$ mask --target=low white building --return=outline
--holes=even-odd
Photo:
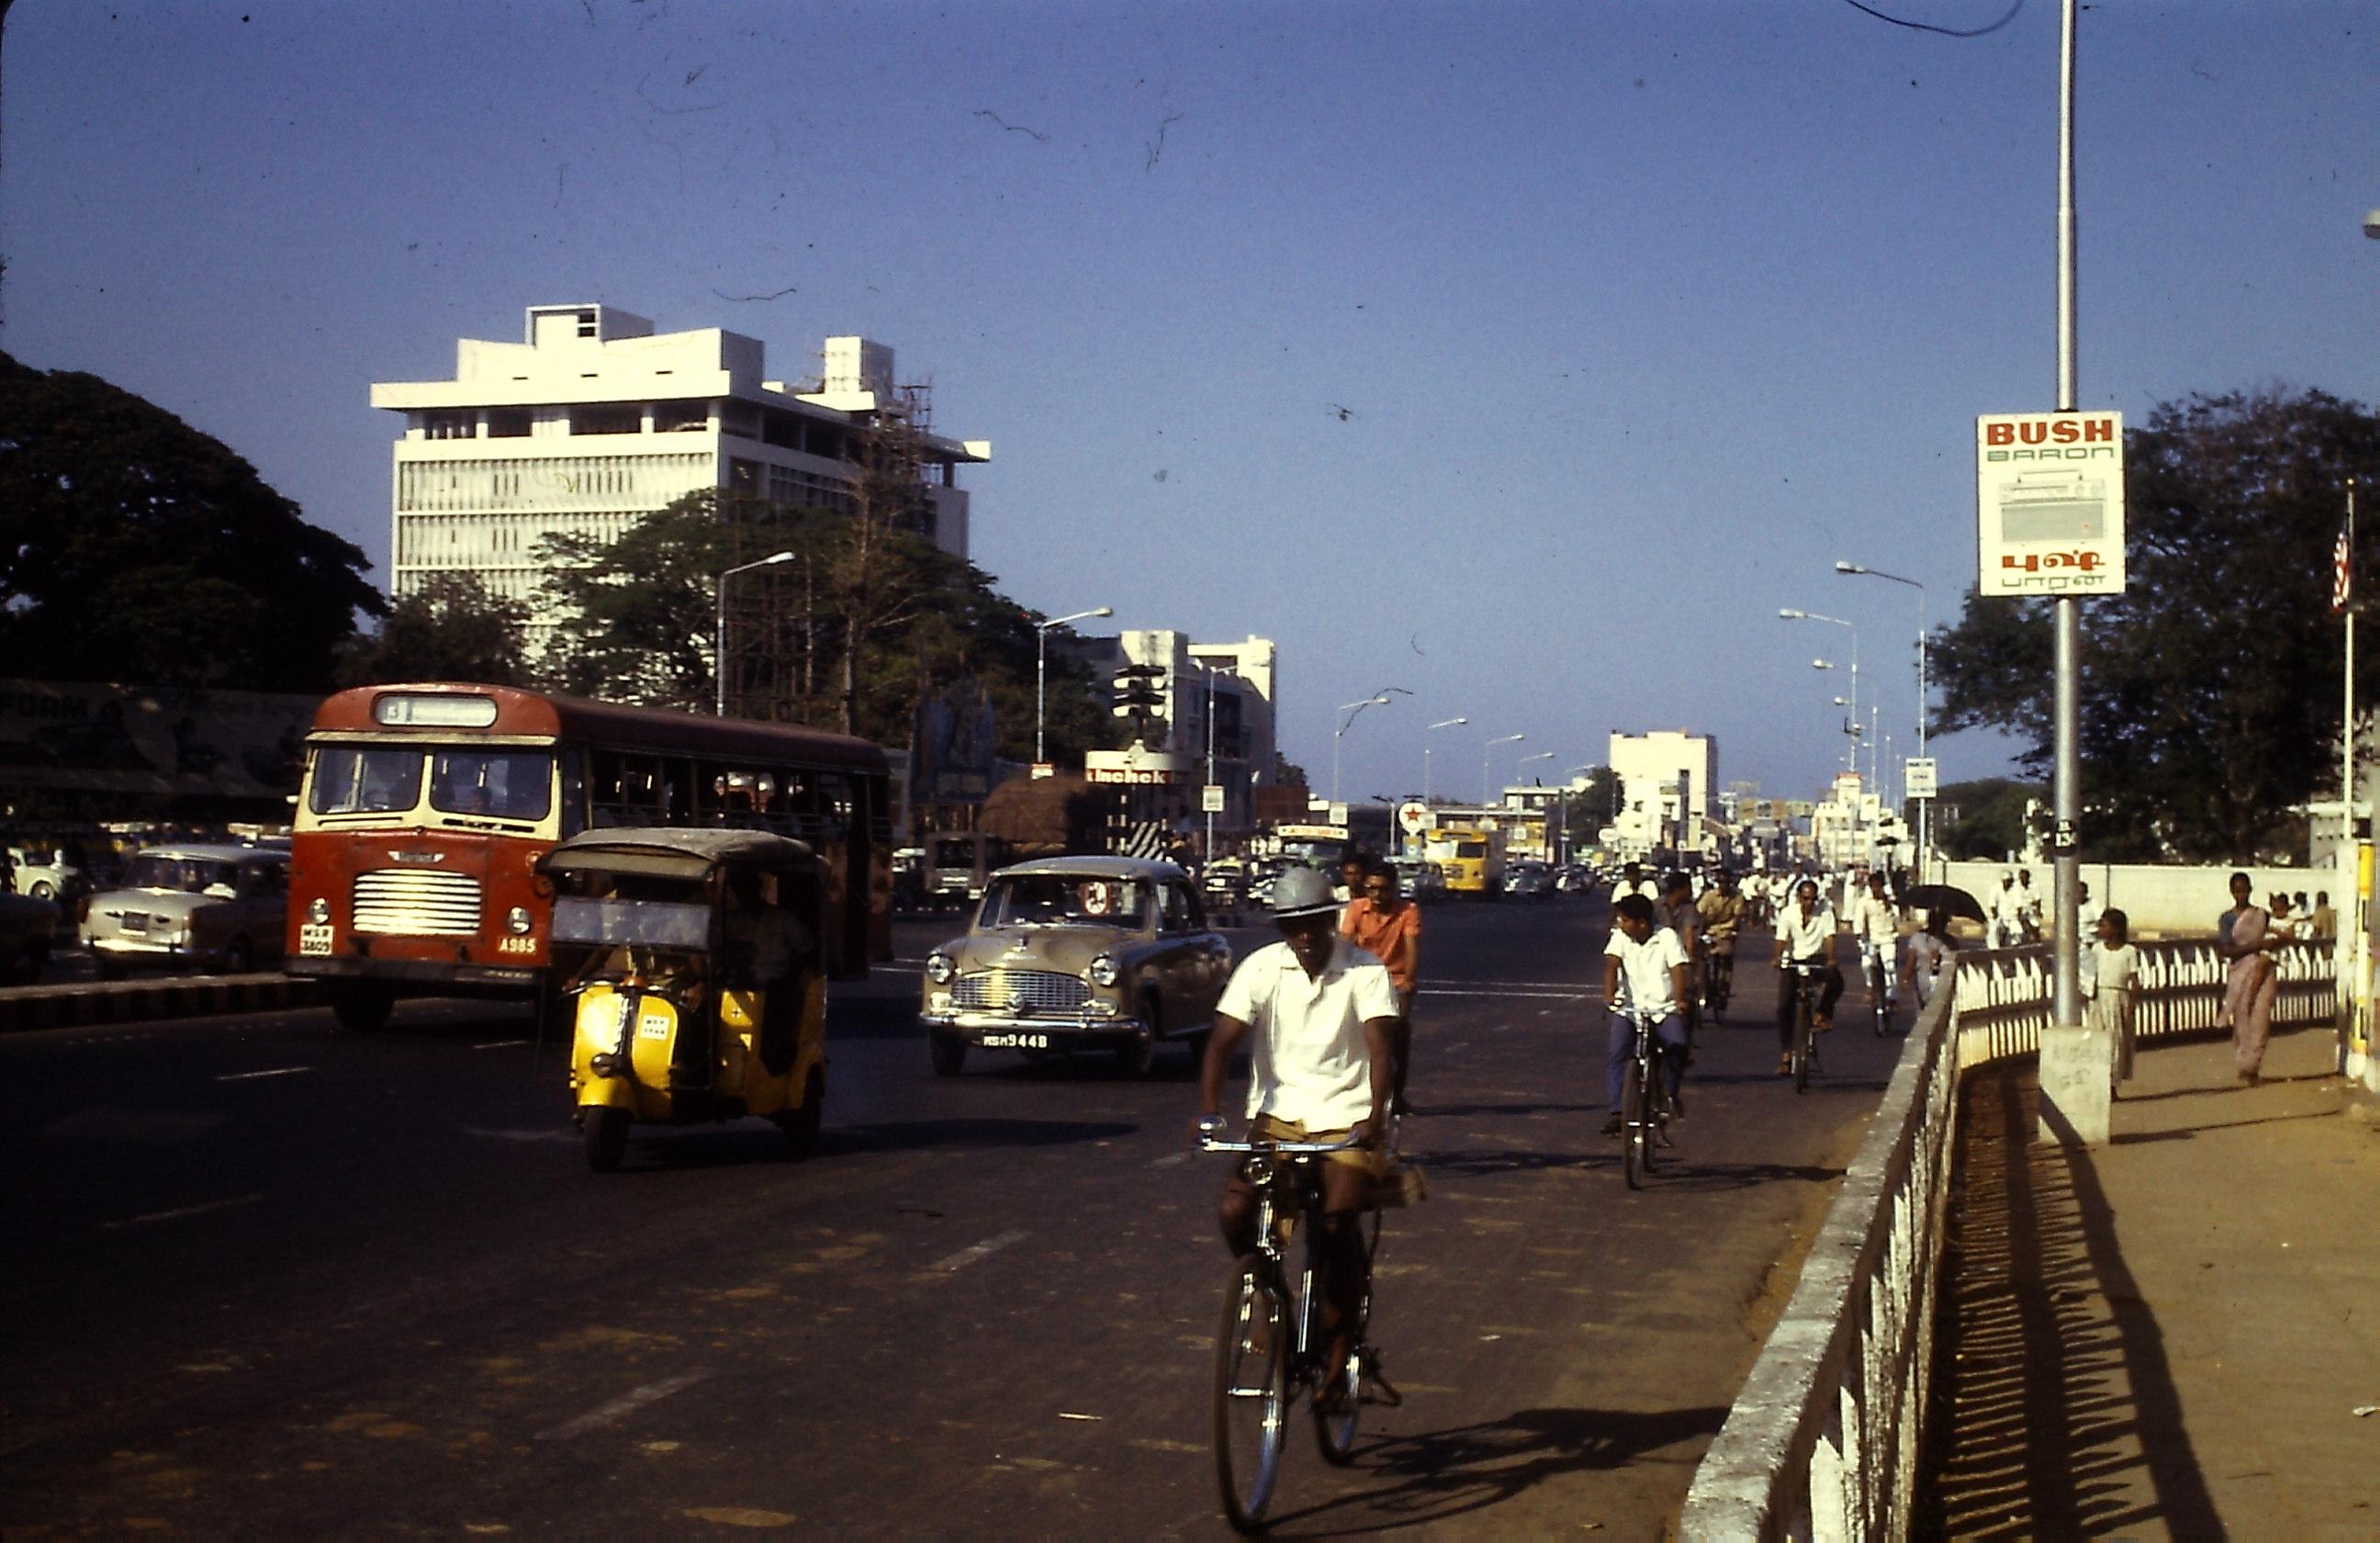
[[[990,442],[944,440],[917,419],[918,394],[894,385],[892,349],[856,335],[826,339],[819,377],[796,383],[768,379],[761,342],[718,327],[657,334],[647,319],[601,304],[528,307],[525,342],[458,339],[454,380],[372,384],[371,405],[407,415],[393,457],[391,593],[402,599],[436,573],[469,573],[490,592],[530,606],[533,644],[557,618],[545,613],[538,546],[550,534],[616,539],[638,520],[699,489],[727,489],[792,504],[846,508],[860,468],[852,460],[853,435],[886,414],[905,414],[925,431],[920,532],[954,556],[968,553],[970,510],[954,468],[990,460]]]

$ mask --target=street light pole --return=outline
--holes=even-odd
[[[1928,674],[1927,588],[1920,581],[1839,559],[1835,565],[1838,573],[1878,577],[1911,587],[1917,591],[1920,629],[1918,638],[1919,713],[1916,725],[1917,746],[1916,759],[1926,759],[1927,719],[1931,711]],[[1931,799],[1921,799],[1915,857],[1917,869],[1923,881],[1926,869]]]
[[[1046,641],[1049,629],[1079,620],[1098,617],[1102,618],[1113,615],[1112,607],[1101,607],[1037,623],[1037,715],[1035,761],[1037,765],[1045,763],[1046,669]]]
[[[1483,752],[1483,766],[1481,808],[1485,809],[1492,804],[1491,781],[1492,750],[1500,745],[1522,742],[1525,737],[1524,734],[1515,734],[1487,740]]]
[[[1424,730],[1425,741],[1425,770],[1422,789],[1422,800],[1425,805],[1429,803],[1431,789],[1430,746],[1427,736],[1429,732],[1447,727],[1466,725],[1468,722],[1467,716],[1458,716],[1426,725]]]
[[[1363,708],[1372,705],[1388,705],[1390,699],[1385,690],[1354,703],[1342,704],[1335,711],[1347,715],[1334,728],[1332,780],[1330,802],[1335,805],[1340,801],[1341,766],[1341,748],[1344,735]]]
[[[724,601],[726,579],[737,574],[794,560],[795,554],[789,551],[783,551],[758,561],[733,567],[719,574],[714,584],[715,608],[714,654],[715,665],[715,716],[724,718],[726,701],[727,660],[725,644],[726,629]]]

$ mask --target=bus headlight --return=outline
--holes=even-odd
[[[925,971],[929,980],[938,985],[946,985],[952,980],[955,973],[955,967],[952,957],[938,950],[930,954],[926,961]]]
[[[1087,977],[1094,985],[1102,988],[1112,988],[1120,978],[1120,972],[1114,957],[1102,953],[1091,961],[1087,971]]]
[[[326,898],[317,897],[309,904],[307,915],[310,923],[319,926],[329,923],[331,911]]]
[[[506,918],[506,929],[515,935],[528,935],[532,929],[532,918],[526,908],[516,905],[509,910]]]

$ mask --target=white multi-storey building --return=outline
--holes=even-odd
[[[528,604],[535,640],[557,619],[546,612],[537,548],[548,534],[616,538],[638,519],[698,489],[729,489],[786,504],[847,507],[857,475],[852,437],[882,413],[908,410],[893,383],[892,349],[858,336],[827,338],[819,378],[796,383],[767,379],[761,342],[718,327],[657,334],[649,321],[609,306],[531,306],[523,344],[461,338],[453,381],[373,383],[372,406],[406,413],[407,428],[394,448],[392,595],[415,594],[432,574],[469,573],[492,593]],[[968,553],[968,495],[955,484],[955,467],[990,460],[990,442],[949,440],[925,432],[921,533],[955,556]]]
[[[1094,671],[1095,688],[1106,693],[1113,672],[1126,665],[1152,666],[1164,672],[1159,682],[1161,704],[1149,714],[1148,743],[1125,751],[1090,751],[1086,772],[1095,781],[1173,788],[1182,796],[1167,812],[1185,817],[1197,811],[1196,789],[1204,781],[1210,732],[1217,784],[1225,787],[1225,806],[1217,821],[1219,831],[1243,832],[1253,822],[1253,787],[1269,783],[1275,760],[1277,644],[1256,636],[1235,643],[1196,643],[1173,628],[1126,629],[1114,637],[1087,636],[1065,645]]]
[[[1609,736],[1609,766],[1621,785],[1621,812],[1614,823],[1620,844],[1633,857],[1663,846],[1698,847],[1709,811],[1716,764],[1715,741],[1681,731],[1655,731],[1639,736],[1614,732]]]

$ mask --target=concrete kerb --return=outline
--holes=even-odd
[[[1840,1413],[1840,1379],[1826,1375],[1828,1366],[1852,1367],[1852,1337],[1866,1315],[1852,1313],[1852,1295],[1889,1245],[1887,1206],[1912,1152],[1911,1127],[1925,1111],[1929,1071],[1939,1051],[1952,992],[1937,991],[1910,1035],[1882,1101],[1804,1259],[1797,1284],[1720,1430],[1698,1467],[1678,1525],[1681,1538],[1721,1540],[1811,1535],[1810,1470],[1793,1456],[1812,1450]],[[1921,1417],[1922,1405],[1898,1411],[1903,1421]]]
[[[0,990],[0,1033],[297,1009],[320,1005],[325,1000],[320,982],[269,972],[232,976],[27,987]]]

